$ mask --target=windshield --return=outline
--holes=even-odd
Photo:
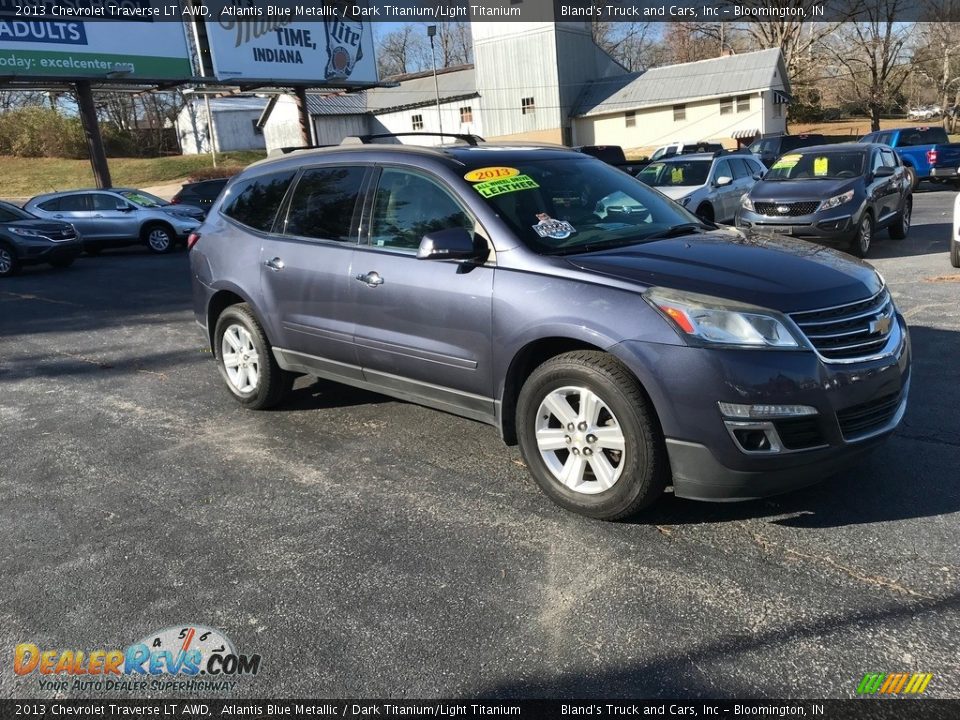
[[[120,191],[119,194],[129,201],[142,207],[152,208],[153,207],[162,207],[170,204],[170,203],[158,197],[146,192],[137,190],[138,191]]]
[[[463,175],[478,195],[483,198],[528,247],[541,254],[566,254],[590,251],[638,243],[673,230],[678,225],[693,224],[686,232],[697,232],[703,225],[695,216],[627,174],[590,157],[524,161],[505,167],[475,167]]]
[[[796,152],[780,156],[764,177],[764,181],[839,179],[847,179],[863,175],[866,153],[861,150],[843,151]]]
[[[0,222],[11,222],[23,220],[35,219],[35,216],[11,204],[3,202],[0,202]]]
[[[708,160],[689,160],[681,161],[652,163],[637,175],[638,179],[652,187],[691,186],[701,186],[706,184],[712,162]]]

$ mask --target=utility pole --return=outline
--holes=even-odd
[[[109,188],[113,186],[101,136],[90,80],[78,80],[75,85],[79,113],[87,143],[88,151],[95,182],[98,188]]]
[[[431,51],[436,98],[436,102],[438,117],[439,132],[443,133],[441,106],[437,74],[434,40],[437,30],[437,25],[427,25],[427,33],[430,41]]]

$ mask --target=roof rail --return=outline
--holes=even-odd
[[[745,148],[738,148],[730,150],[726,149],[714,152],[713,155],[714,157],[718,157],[730,155],[745,154],[753,154],[749,149],[744,147]]]
[[[348,136],[343,139],[341,144],[368,144],[378,139],[414,136],[441,137],[447,137],[456,139],[462,141],[471,146],[477,146],[479,142],[485,142],[484,138],[471,134],[464,134],[433,132],[402,132],[398,133],[390,133],[370,134],[355,136]]]

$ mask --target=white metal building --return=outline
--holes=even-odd
[[[443,132],[472,133],[494,140],[527,140],[571,145],[614,144],[630,148],[654,147],[673,141],[718,140],[730,145],[751,140],[758,135],[784,132],[789,83],[780,50],[774,49],[652,69],[642,73],[628,73],[593,42],[588,22],[530,23],[476,22],[472,24],[475,64],[438,70],[439,110],[432,71],[391,78],[399,84],[390,88],[375,88],[353,94],[315,94],[307,96],[315,145],[337,144],[347,135],[388,132]],[[289,95],[276,103],[264,127],[268,150],[303,145],[295,102]]]
[[[213,123],[213,140],[215,149],[219,152],[246,150],[263,150],[266,146],[264,133],[256,128],[256,123],[267,104],[268,99],[252,96],[239,96],[220,98],[210,98],[209,102]],[[175,125],[182,154],[210,153],[210,134],[208,130],[206,101],[200,95],[190,98],[176,118]]]

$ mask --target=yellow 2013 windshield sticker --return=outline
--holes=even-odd
[[[671,184],[682,184],[684,176],[683,167],[671,167]]]
[[[465,174],[464,177],[469,182],[475,183],[497,179],[513,177],[519,175],[520,171],[516,168],[508,167],[486,167],[473,170]]]
[[[539,185],[531,178],[527,175],[517,175],[517,176],[495,179],[477,183],[473,185],[474,189],[486,198],[494,197],[502,194],[526,190],[539,188]]]
[[[828,157],[816,157],[814,160],[814,176],[823,176],[828,174]]]
[[[773,169],[791,169],[797,165],[801,158],[801,155],[784,155],[776,161],[772,168]]]

